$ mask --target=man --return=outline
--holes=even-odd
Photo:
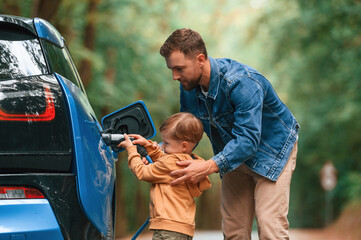
[[[208,57],[205,45],[200,35],[191,29],[178,29],[170,35],[160,49],[160,54],[165,58],[167,66],[172,71],[173,79],[181,82],[180,95],[181,111],[190,112],[200,119],[211,142],[215,156],[208,161],[200,162],[185,161],[177,164],[186,168],[174,171],[170,174],[178,178],[170,184],[175,185],[185,182],[196,183],[211,173],[218,172],[222,178],[221,208],[222,218],[222,229],[225,239],[251,239],[252,223],[255,215],[258,223],[258,232],[260,239],[288,239],[288,228],[289,224],[287,219],[291,178],[296,164],[298,130],[299,126],[293,115],[278,97],[268,80],[253,68],[230,59],[215,59]]]

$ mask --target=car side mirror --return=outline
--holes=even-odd
[[[138,101],[112,113],[102,118],[102,125],[104,130],[102,134],[104,140],[109,146],[113,147],[113,150],[118,152],[124,149],[116,147],[122,139],[121,137],[124,133],[129,134],[138,134],[142,136],[147,139],[149,139],[155,136],[156,132],[153,122],[147,109],[143,101]]]

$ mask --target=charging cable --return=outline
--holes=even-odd
[[[145,148],[146,147],[140,146],[142,145],[137,145],[137,151],[141,156],[146,158],[149,163],[153,163],[153,162],[150,157],[149,157]],[[148,217],[146,221],[143,224],[138,230],[132,238],[131,240],[135,240],[139,235],[146,227],[149,223],[150,217]]]

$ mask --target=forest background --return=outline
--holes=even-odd
[[[256,68],[270,80],[280,97],[292,111],[301,125],[297,165],[292,182],[289,220],[292,228],[318,228],[329,224],[347,212],[360,212],[361,188],[361,110],[360,106],[361,100],[361,0],[330,0],[326,1],[312,0],[182,0],[176,1],[162,0],[0,0],[0,13],[5,14],[44,18],[53,24],[65,38],[78,68],[91,103],[99,119],[104,115],[138,100],[145,102],[158,129],[161,122],[170,115],[179,111],[179,85],[172,80],[171,74],[159,52],[159,47],[176,28],[190,27],[203,35],[210,56],[231,58]],[[149,184],[137,181],[127,167],[125,154],[120,154],[117,164],[118,195],[117,200],[117,237],[136,230],[148,216]],[[205,192],[197,201],[197,229],[220,229],[221,223],[219,208],[220,178],[214,173],[211,177],[213,188]],[[331,191],[325,192],[320,185],[320,170],[326,162],[331,162],[337,170],[337,186]],[[206,159],[212,157],[212,151],[206,135],[195,152]],[[159,134],[154,139],[160,141]]]

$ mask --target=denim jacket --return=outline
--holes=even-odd
[[[286,106],[279,98],[268,80],[253,68],[230,59],[219,59],[209,58],[211,66],[210,83],[207,98],[202,92],[200,86],[188,92],[180,88],[180,95],[181,111],[191,113],[201,120],[205,131],[211,142],[215,156],[213,158],[219,169],[220,176],[237,168],[243,163],[255,172],[273,181],[277,180],[286,164],[298,136],[299,125],[295,118]]]

